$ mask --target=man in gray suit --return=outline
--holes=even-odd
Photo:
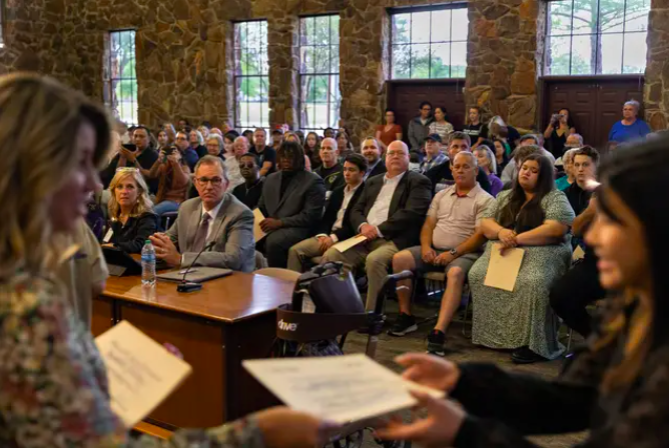
[[[215,242],[214,246],[201,254],[195,266],[204,266],[224,268],[245,272],[253,272],[255,265],[255,245],[253,233],[254,215],[246,206],[226,191],[229,183],[225,167],[221,158],[208,155],[199,160],[195,168],[195,184],[200,197],[188,200],[181,204],[178,217],[173,226],[165,233],[157,233],[150,238],[156,249],[157,258],[165,260],[170,266],[190,266],[200,251],[210,242]]]
[[[322,216],[325,202],[325,188],[323,180],[317,175],[305,170],[305,163],[303,149],[297,142],[283,142],[278,152],[278,166],[281,171],[271,174],[266,178],[258,207],[266,218],[260,222],[260,226],[268,235],[263,239],[264,251],[270,267],[286,268],[289,249],[297,243],[314,235],[317,226]]]

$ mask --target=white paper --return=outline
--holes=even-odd
[[[108,376],[112,410],[121,418],[127,428],[131,428],[157,407],[193,370],[187,363],[170,353],[161,345],[150,338],[126,321],[122,321],[96,339],[96,343],[106,366]]]
[[[356,246],[368,240],[364,235],[358,235],[339,242],[331,246],[340,252],[343,253],[351,248]]]
[[[105,243],[105,244],[110,242],[113,235],[113,230],[114,229],[110,228],[105,235],[103,239],[103,243]]]
[[[265,218],[261,210],[257,208],[253,210],[254,220],[254,237],[256,242],[262,240],[267,234],[261,229],[260,224]]]
[[[290,358],[243,361],[243,366],[261,383],[292,409],[309,413],[317,417],[344,424],[379,416],[414,406],[417,402],[408,392],[413,389],[427,392],[436,397],[443,397],[445,393],[423,387],[402,379],[399,375],[377,363],[363,354],[316,358]]]
[[[502,256],[501,249],[502,245],[498,243],[494,243],[485,279],[483,285],[513,292],[517,278],[518,277],[525,251],[518,248],[506,248]]]
[[[585,253],[581,247],[582,246],[577,246],[573,253],[572,260],[575,261],[576,261],[585,257]]]

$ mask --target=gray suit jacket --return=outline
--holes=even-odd
[[[223,203],[215,219],[210,225],[212,226],[210,236],[207,242],[215,241],[215,247],[201,254],[197,261],[196,266],[203,266],[225,268],[245,272],[253,272],[255,265],[255,244],[253,232],[254,218],[253,213],[242,203],[230,194],[226,193],[223,199]],[[182,266],[190,266],[198,253],[191,250],[199,226],[202,213],[202,200],[198,197],[183,202],[180,207],[178,217],[174,224],[166,233],[177,246],[182,255]]]
[[[282,220],[284,228],[302,228],[306,230],[311,230],[315,228],[322,216],[325,203],[325,189],[323,180],[316,174],[306,171],[302,171],[296,174],[282,197],[280,199],[281,179],[281,172],[273,173],[267,177],[263,186],[263,192],[259,202],[259,207],[265,216]]]

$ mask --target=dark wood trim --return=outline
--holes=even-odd
[[[583,82],[585,79],[593,82],[602,81],[614,81],[638,79],[644,80],[644,74],[622,74],[620,75],[580,75],[558,76],[543,76],[539,78],[540,82],[548,83],[553,82]]]
[[[431,84],[438,83],[450,85],[464,84],[466,80],[465,78],[430,78],[426,79],[422,78],[423,79],[390,79],[385,82],[390,86],[394,85],[411,84]]]

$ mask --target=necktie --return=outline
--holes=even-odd
[[[193,245],[192,252],[200,252],[205,246],[209,227],[209,223],[212,217],[206,212],[201,219],[200,225],[197,231]]]

